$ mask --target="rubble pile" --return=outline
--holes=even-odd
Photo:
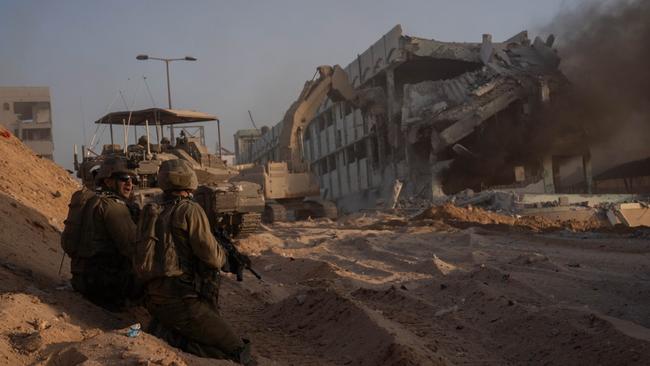
[[[410,221],[442,221],[449,225],[460,228],[465,228],[478,225],[511,230],[520,230],[536,232],[543,232],[564,230],[579,231],[583,231],[596,230],[604,227],[602,221],[595,219],[585,221],[573,220],[553,220],[537,216],[506,215],[471,206],[464,208],[448,203],[440,206],[433,206],[425,210],[421,213],[413,217]]]
[[[565,229],[581,231],[621,226],[633,228],[640,227],[650,227],[650,196],[641,194],[607,194],[595,195],[573,194],[534,194],[495,190],[477,192],[467,189],[451,196],[442,196],[435,200],[416,200],[412,198],[400,200],[397,211],[406,214],[425,211],[413,217],[418,220],[431,219],[460,223],[491,224],[519,226],[538,231]]]

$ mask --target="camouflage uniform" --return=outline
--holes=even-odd
[[[248,350],[246,346],[219,314],[216,302],[218,295],[218,271],[226,262],[226,251],[219,245],[211,232],[208,219],[199,204],[188,199],[175,199],[168,197],[172,201],[164,205],[166,210],[175,210],[171,219],[171,234],[183,274],[175,277],[165,277],[153,280],[146,285],[146,307],[154,318],[154,325],[150,331],[185,351],[204,357],[227,358],[242,362],[242,353]]]
[[[90,199],[85,209],[93,212],[83,213],[92,220],[87,221],[83,228],[85,237],[76,254],[72,259],[71,267],[73,288],[93,302],[110,310],[117,310],[123,305],[126,298],[132,296],[133,286],[133,275],[130,262],[131,248],[135,239],[136,226],[132,219],[126,201],[117,195],[109,192],[103,192]]]

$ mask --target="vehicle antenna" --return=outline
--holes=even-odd
[[[148,94],[151,100],[152,105],[154,108],[157,107],[153,96],[150,89],[149,85],[147,81],[147,77],[143,75],[144,84],[145,84]]]
[[[248,110],[249,117],[254,128],[257,129],[256,125],[251,112],[252,111]]]

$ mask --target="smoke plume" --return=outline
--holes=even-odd
[[[556,34],[558,52],[561,58],[561,70],[570,82],[568,86],[559,88],[558,94],[552,95],[550,105],[534,115],[535,123],[524,126],[518,123],[492,124],[471,146],[481,159],[459,158],[455,160],[444,182],[445,190],[449,193],[468,187],[475,188],[505,184],[512,181],[512,171],[509,167],[521,157],[533,161],[548,155],[581,155],[590,150],[595,175],[611,167],[628,161],[650,157],[650,0],[626,0],[599,2],[585,1],[575,8],[564,11],[539,33]],[[500,113],[500,121],[508,116]]]
[[[557,116],[561,125],[580,123],[586,131],[590,143],[596,151],[601,150],[602,158],[594,162],[600,169],[631,159],[650,155],[650,0],[623,0],[603,2],[585,2],[572,11],[561,13],[544,31],[557,34],[559,54],[562,58],[562,70],[572,83],[569,108],[563,108],[562,114]],[[613,148],[620,156],[602,153]]]

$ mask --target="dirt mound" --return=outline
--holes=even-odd
[[[274,263],[264,265],[263,270],[265,277],[269,277],[284,284],[308,284],[314,281],[334,280],[338,278],[335,268],[329,263],[320,261],[316,261],[304,258],[297,259],[280,257],[275,260]],[[262,264],[266,262],[261,261]]]
[[[63,256],[59,244],[59,234],[68,211],[68,203],[73,192],[79,189],[79,184],[69,176],[68,172],[51,161],[37,157],[34,152],[12,135],[1,134],[0,142],[0,205],[0,265],[8,266],[15,271],[20,271],[29,276],[35,275],[41,280],[46,278],[51,281],[60,281],[59,268]],[[67,275],[68,265],[64,264],[62,268],[62,275]]]
[[[272,248],[276,247],[280,247],[284,244],[284,240],[273,235],[272,233],[265,232],[262,233],[251,235],[242,239],[238,240],[237,245],[238,249],[243,251],[250,255],[258,255],[263,252]]]
[[[72,193],[80,188],[80,184],[70,177],[68,172],[50,160],[38,157],[35,153],[14,136],[10,134],[5,138],[3,133],[0,137],[0,181],[0,191],[24,205],[34,209],[46,217],[55,227],[62,229],[68,209],[68,204]],[[7,131],[0,127],[0,131]]]
[[[58,274],[59,267],[64,256],[59,244],[60,238],[59,229],[50,224],[50,220],[38,211],[21,203],[17,200],[0,192],[0,246],[0,265],[4,266],[15,272],[20,272],[29,279],[47,280],[51,282],[58,282],[61,278]],[[69,266],[63,265],[62,274],[67,275]]]
[[[588,310],[573,310],[551,305],[552,299],[538,294],[535,289],[522,283],[506,272],[487,266],[478,266],[473,271],[456,273],[442,282],[434,281],[412,290],[405,287],[391,287],[387,289],[359,289],[352,293],[353,298],[402,326],[405,330],[431,341],[430,347],[437,347],[438,352],[454,364],[595,364],[600,363],[637,364],[645,358],[644,340],[632,338],[602,317]]]
[[[61,349],[47,358],[46,366],[83,365],[150,365],[173,366],[204,365],[236,365],[232,362],[221,360],[215,360],[201,359],[190,356],[171,348],[159,339],[145,333],[140,333],[137,337],[131,338],[126,336],[127,328],[108,332],[103,332],[80,342],[76,342]]]
[[[403,330],[395,323],[332,290],[314,289],[302,292],[270,307],[265,316],[270,325],[312,344],[316,345],[315,353],[335,364],[373,365],[444,365],[448,362],[433,350],[423,346],[422,340]]]
[[[536,232],[543,232],[563,230],[579,231],[583,231],[599,229],[603,227],[603,223],[595,219],[587,221],[575,221],[577,220],[564,221],[550,220],[546,218],[535,216],[530,216],[520,217],[500,214],[475,207],[461,208],[448,203],[440,206],[433,206],[412,218],[411,222],[425,221],[429,220],[440,221],[455,227],[464,228],[472,226],[486,226],[496,228],[507,229],[524,230]]]
[[[0,349],[0,365],[18,365],[35,364],[52,366],[75,365],[110,365],[117,364],[140,365],[175,365],[179,366],[222,365],[235,365],[231,362],[197,358],[168,346],[162,341],[143,332],[132,338],[127,336],[127,328],[136,322],[142,321],[137,313],[144,310],[138,307],[128,313],[110,313],[89,303],[65,285],[54,288],[46,288],[35,285],[24,277],[13,273],[0,266]]]

